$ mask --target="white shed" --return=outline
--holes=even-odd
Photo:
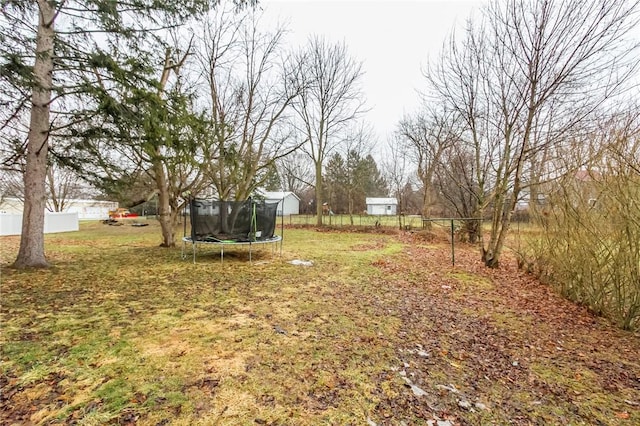
[[[264,192],[260,195],[263,195],[266,202],[273,203],[278,202],[277,215],[281,216],[284,215],[299,214],[300,210],[300,199],[295,193],[288,191],[283,192]]]
[[[398,203],[396,198],[373,198],[367,197],[366,200],[367,210],[367,214],[372,215],[397,215],[397,205]]]

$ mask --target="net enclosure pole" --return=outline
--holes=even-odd
[[[256,238],[257,227],[256,208],[256,203],[253,199],[251,202],[252,212],[250,225],[249,240],[249,258],[251,264],[252,262],[252,243]]]
[[[281,217],[281,230],[280,249],[280,257],[282,257],[284,233],[284,201],[285,203],[284,196],[284,190],[283,192],[282,204]]]

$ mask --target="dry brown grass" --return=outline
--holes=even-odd
[[[47,253],[54,266],[50,270],[20,272],[2,267],[2,343],[0,421],[4,424],[75,424],[206,425],[271,424],[275,425],[366,424],[368,419],[379,424],[427,424],[428,420],[447,419],[454,424],[631,424],[639,422],[640,376],[638,337],[615,329],[561,299],[527,277],[510,268],[492,272],[480,267],[473,247],[458,246],[456,268],[450,267],[447,241],[434,240],[427,243],[406,234],[392,235],[287,229],[282,258],[262,249],[250,265],[247,250],[228,250],[222,265],[215,250],[200,250],[196,264],[180,259],[180,249],[159,249],[159,230],[155,224],[145,228],[113,227],[97,224],[83,224],[80,232],[47,236]],[[17,237],[1,238],[0,253],[4,267],[16,255]],[[462,408],[459,404],[463,398],[486,405],[490,410]],[[313,259],[313,267],[290,266],[290,259]],[[425,392],[416,397],[402,375]],[[442,387],[454,385],[459,395]]]

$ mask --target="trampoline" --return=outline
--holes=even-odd
[[[278,203],[270,203],[250,199],[242,202],[211,200],[194,198],[189,201],[189,214],[191,225],[190,236],[186,231],[186,219],[184,223],[184,233],[182,249],[182,258],[187,259],[187,245],[191,243],[193,260],[195,264],[197,247],[201,244],[220,247],[221,264],[224,260],[224,246],[244,246],[249,248],[249,260],[252,261],[252,251],[254,245],[271,245],[274,253],[278,242],[282,243],[282,235],[275,235],[277,211]]]

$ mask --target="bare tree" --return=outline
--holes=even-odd
[[[451,147],[444,152],[441,161],[436,170],[434,181],[434,187],[438,193],[440,199],[449,212],[449,216],[463,218],[463,234],[460,234],[460,238],[471,243],[476,243],[479,239],[482,222],[482,217],[478,217],[477,209],[480,196],[475,174],[473,156],[473,152],[462,143],[457,146]]]
[[[364,112],[364,99],[359,83],[362,76],[362,64],[350,57],[345,43],[331,44],[323,38],[316,36],[308,41],[307,46],[295,56],[291,82],[300,93],[292,105],[298,115],[297,130],[306,137],[304,149],[314,163],[315,171],[315,185],[317,224],[322,226],[323,182],[323,167],[330,154],[343,141],[343,133],[349,124]]]
[[[204,25],[199,59],[206,81],[210,110],[208,115],[211,125],[210,143],[204,154],[204,159],[209,163],[206,173],[221,200],[244,200],[263,183],[277,160],[294,151],[299,145],[293,142],[290,127],[286,126],[287,109],[298,92],[285,82],[292,78],[283,58],[281,44],[285,28],[279,27],[272,33],[261,32],[259,28],[259,17],[253,9],[239,14],[234,10],[224,10],[215,11]]]
[[[457,114],[452,110],[448,111],[434,107],[426,107],[422,113],[405,117],[398,125],[397,133],[400,137],[406,150],[417,167],[417,176],[422,185],[423,197],[422,215],[427,218],[431,216],[431,210],[434,200],[434,194],[433,181],[435,172],[439,165],[443,154],[450,146],[459,141],[460,128],[457,122]]]
[[[390,189],[390,193],[397,199],[399,211],[398,220],[399,229],[403,229],[402,216],[408,212],[408,204],[406,188],[411,186],[411,180],[409,174],[409,160],[407,151],[403,147],[403,142],[402,137],[396,134],[388,140],[387,145],[388,154],[383,161],[383,168],[385,171],[385,177]]]
[[[22,174],[18,171],[8,170],[4,170],[0,175],[0,203],[8,198],[17,198],[23,201],[24,197],[23,184]]]
[[[54,212],[63,212],[68,206],[69,200],[75,198],[80,194],[79,179],[78,175],[71,170],[50,164],[47,170],[46,182],[47,190],[47,209]]]
[[[588,117],[592,111],[623,88],[623,84],[637,68],[636,50],[627,43],[628,32],[637,24],[638,2],[606,1],[585,2],[577,0],[559,1],[509,0],[505,2],[491,2],[485,9],[485,23],[478,27],[469,25],[461,44],[451,42],[441,63],[426,75],[442,99],[461,114],[466,123],[468,139],[473,147],[480,191],[479,213],[491,204],[492,221],[489,240],[482,244],[482,259],[487,266],[497,267],[509,228],[511,217],[522,192],[528,185],[526,174],[533,155],[543,152],[544,146],[555,143]]]
[[[307,155],[300,151],[296,151],[277,161],[277,167],[283,187],[284,191],[289,191],[300,194],[307,189],[313,186],[313,165]]]
[[[61,212],[65,211],[69,204],[69,200],[85,197],[95,196],[96,190],[85,183],[75,170],[56,163],[52,155],[50,157],[50,163],[47,168],[45,185],[46,200],[45,209],[52,212]],[[24,166],[17,163],[10,169],[5,169],[0,176],[0,202],[5,198],[17,198],[24,206],[24,196],[25,198],[23,174],[18,168]]]
[[[491,123],[485,78],[487,64],[483,57],[487,43],[483,25],[477,27],[469,20],[465,33],[465,37],[459,42],[452,36],[445,46],[436,64],[424,73],[433,92],[432,102],[442,103],[459,115],[462,127],[461,137],[451,150],[460,152],[463,158],[470,154],[467,158],[457,163],[455,181],[465,183],[464,188],[468,193],[473,195],[474,207],[464,214],[482,221],[486,209],[491,200],[489,171],[492,167],[491,159],[496,156],[497,147],[490,137]],[[483,237],[481,232],[479,237],[481,242]]]

